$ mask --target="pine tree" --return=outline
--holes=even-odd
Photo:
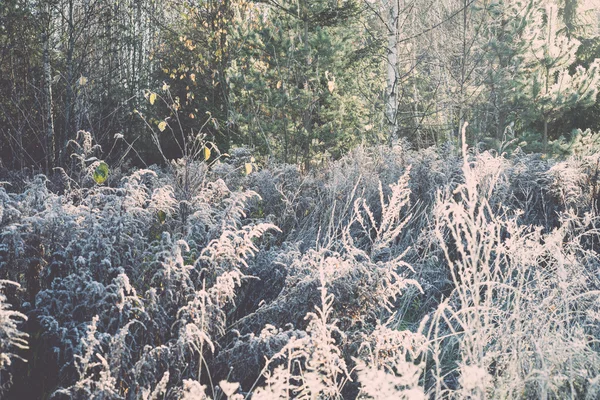
[[[518,113],[516,101],[517,88],[515,80],[523,64],[523,57],[527,44],[524,38],[524,32],[528,27],[533,8],[532,2],[525,5],[520,2],[512,0],[501,0],[489,9],[490,22],[484,27],[482,35],[485,37],[483,62],[485,66],[484,81],[487,100],[480,112],[489,113],[491,122],[487,125],[486,133],[490,135],[494,141],[501,141],[505,140],[504,134],[507,127],[514,123]]]
[[[524,32],[524,38],[528,45],[525,50],[523,67],[518,75],[517,90],[519,100],[524,104],[525,116],[532,122],[538,120],[543,121],[543,151],[546,152],[548,147],[548,130],[549,124],[556,120],[564,111],[576,105],[583,106],[588,106],[594,103],[598,89],[598,82],[600,78],[600,60],[594,61],[588,69],[578,66],[572,75],[569,71],[569,67],[576,61],[576,53],[580,43],[577,39],[567,36],[561,26],[558,16],[558,8],[556,4],[550,1],[543,7],[538,7],[534,10],[532,23]]]
[[[375,96],[372,89],[379,80],[380,62],[367,59],[371,54],[362,51],[368,44],[364,37],[357,4],[352,1],[333,3],[325,1],[309,2],[285,1],[276,6],[271,3],[244,3],[236,17],[236,29],[231,41],[236,57],[229,70],[230,84],[231,122],[239,127],[242,140],[245,144],[259,149],[284,161],[302,163],[306,168],[312,163],[323,161],[331,155],[338,156],[349,149],[363,138],[363,133],[377,115]]]

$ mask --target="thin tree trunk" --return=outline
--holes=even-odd
[[[386,78],[387,84],[385,96],[386,106],[385,113],[386,123],[388,127],[388,139],[390,146],[397,138],[398,125],[397,116],[398,101],[397,96],[397,75],[398,53],[399,4],[399,0],[391,0],[391,6],[389,10],[388,21],[387,20],[388,30],[387,68],[387,74]]]
[[[459,121],[458,130],[457,129],[458,134],[459,146],[463,146],[461,134],[461,130],[463,126],[465,121],[464,110],[464,104],[465,94],[464,94],[466,83],[466,74],[467,52],[467,15],[467,0],[463,0],[463,15],[462,38],[462,46],[461,69],[459,104],[458,117]],[[466,135],[464,139],[466,141]]]
[[[71,123],[74,106],[74,94],[73,90],[74,68],[74,41],[75,35],[74,28],[74,7],[73,0],[70,0],[68,6],[68,19],[67,23],[68,33],[68,40],[66,58],[66,87],[65,108],[64,127],[60,138],[59,138],[57,147],[58,155],[54,157],[62,165],[66,151],[66,143],[68,142],[72,124]]]
[[[417,149],[421,149],[423,146],[422,140],[420,132],[421,131],[420,126],[422,121],[419,115],[419,94],[417,86],[417,81],[414,76],[412,80],[413,110],[413,117],[414,129],[413,131],[415,136],[414,141],[416,144]],[[417,61],[418,55],[417,46],[412,42],[411,51],[411,59],[412,57],[410,68],[411,71],[416,71],[417,67]],[[415,13],[411,11],[411,27],[416,26],[415,17]]]
[[[228,35],[228,23],[224,21],[231,21],[233,17],[229,0],[223,0],[221,4],[222,14],[221,18],[219,20],[219,25],[221,28],[219,48],[220,48],[221,54],[219,62],[219,74],[220,88],[222,99],[222,115],[225,120],[229,120],[229,86],[226,75],[229,62]],[[224,137],[222,141],[223,152],[228,152],[230,148],[232,132],[231,125],[227,123],[224,130],[221,133]]]
[[[500,141],[504,140],[504,134],[506,127],[506,112],[501,109],[498,112],[497,117],[497,121],[496,138]],[[502,105],[499,106],[502,107]]]
[[[303,141],[303,154],[305,169],[307,172],[310,168],[310,154],[313,122],[312,113],[312,107],[309,106],[303,113],[303,127],[307,133],[307,137]],[[308,33],[308,26],[307,17],[305,14],[305,9],[303,9],[303,13],[304,29],[303,33],[304,45],[307,57],[306,61],[306,65],[311,65],[310,54],[311,54],[309,46]],[[303,76],[306,85],[308,80],[306,76]]]
[[[46,11],[48,20],[45,31],[43,33],[43,54],[42,56],[44,80],[44,85],[43,89],[45,101],[45,112],[46,128],[45,137],[46,155],[45,159],[46,169],[46,174],[49,174],[50,170],[53,168],[55,159],[55,141],[54,122],[52,110],[53,106],[52,93],[52,74],[50,60],[50,14],[49,5]]]
[[[547,153],[548,143],[548,120],[545,116],[544,118],[544,122],[543,141],[543,153],[545,154]]]

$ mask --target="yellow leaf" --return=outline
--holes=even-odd
[[[190,78],[195,84],[196,80],[196,77],[194,73],[193,73],[191,75],[190,73]]]
[[[252,171],[252,164],[250,163],[245,163],[245,171],[246,175],[249,175]]]
[[[162,132],[166,129],[167,123],[165,121],[161,121],[158,125],[158,129]]]
[[[282,82],[280,81],[278,81],[276,87],[278,89],[280,89],[281,88]]]
[[[211,150],[206,146],[204,148],[204,156],[206,162],[210,157],[211,155]]]
[[[335,88],[335,83],[332,79],[332,81],[328,81],[328,89],[330,93],[334,93],[333,92]]]
[[[79,85],[82,86],[86,85],[87,81],[88,83],[88,78],[83,76],[81,76],[78,81]]]
[[[98,164],[93,174],[93,178],[97,184],[101,185],[103,183],[107,180],[109,172],[109,168],[107,164],[103,161]]]
[[[150,93],[149,97],[149,101],[151,105],[153,105],[157,97],[156,93],[152,92],[153,93]]]
[[[163,83],[162,89],[163,91],[167,91],[169,89],[169,85],[168,85],[165,83]]]
[[[193,119],[195,118],[195,115],[192,113],[190,113],[189,116],[192,120]]]

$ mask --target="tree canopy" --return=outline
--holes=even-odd
[[[177,132],[173,136],[166,133],[159,138],[167,160],[181,157],[181,140],[198,133],[205,134],[223,154],[233,147],[247,147],[274,160],[303,164],[307,168],[341,156],[360,143],[391,143],[403,138],[418,148],[459,141],[463,123],[471,124],[466,137],[471,145],[498,148],[509,139],[520,138],[516,143],[526,143],[525,150],[553,152],[547,143],[570,139],[573,129],[597,128],[598,58],[600,54],[598,7],[587,1],[528,0],[360,1],[263,1],[91,0],[6,0],[0,12],[0,131],[2,164],[7,168],[27,168],[47,172],[69,165],[70,144],[80,130],[89,132],[113,162],[136,149],[132,162],[140,165],[163,161],[149,139],[149,128],[160,129],[162,121]],[[153,102],[150,93],[161,93],[168,101]]]

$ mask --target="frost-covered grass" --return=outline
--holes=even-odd
[[[49,180],[43,176],[0,186],[0,395],[9,398],[91,399],[312,399],[539,398],[543,399],[596,398],[600,393],[600,281],[597,154],[556,161],[519,153],[508,156],[490,153],[454,155],[452,149],[413,151],[401,148],[360,148],[324,168],[305,174],[290,165],[266,165],[244,174],[251,153],[238,149],[228,160],[208,163],[191,159],[171,163],[169,167],[113,173],[106,185],[94,184],[84,145],[79,168]]]

